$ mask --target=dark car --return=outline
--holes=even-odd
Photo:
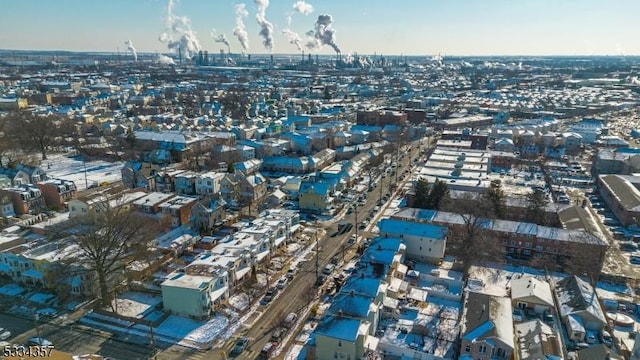
[[[248,346],[249,340],[249,339],[244,337],[237,340],[233,348],[229,354],[231,356],[237,356],[241,354],[246,348]]]
[[[271,302],[277,293],[278,288],[270,288],[266,293],[261,302],[262,305],[265,305]]]

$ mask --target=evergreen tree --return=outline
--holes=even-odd
[[[493,214],[496,218],[501,219],[505,216],[506,206],[506,196],[501,186],[500,180],[495,180],[491,182],[490,188],[483,194],[484,199],[489,202]]]
[[[415,194],[413,206],[416,208],[427,208],[429,195],[430,193],[429,184],[427,180],[420,178],[415,186]]]
[[[430,209],[439,210],[444,200],[449,197],[450,193],[448,186],[443,180],[437,179],[436,180],[430,190],[427,199],[427,208]]]
[[[528,205],[526,215],[526,220],[540,225],[546,225],[546,213],[545,208],[548,203],[548,199],[546,194],[542,190],[536,189],[527,195]]]

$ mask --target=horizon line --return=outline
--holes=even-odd
[[[307,56],[309,55],[314,56],[331,57],[353,55],[371,56],[418,57],[431,57],[435,56],[448,57],[640,57],[640,54],[622,54],[604,53],[582,54],[578,53],[574,54],[559,54],[555,53],[541,54],[444,54],[440,53],[426,54],[417,54],[413,53],[409,54],[399,53],[399,54],[375,52],[371,53],[363,53],[355,52],[343,53],[324,54],[309,52],[285,52],[279,53],[257,52],[249,52],[245,53],[239,52],[225,52],[224,55],[248,55],[271,56],[294,56],[298,57],[302,55]],[[0,52],[49,52],[53,53],[58,52],[73,53],[114,54],[126,54],[129,52],[124,50],[120,51],[94,50],[74,50],[52,49],[8,49],[0,48]],[[162,52],[156,51],[152,52],[146,51],[137,51],[138,56],[143,55],[156,55],[160,54],[170,56],[172,55],[179,56],[178,54],[170,52]],[[209,55],[215,56],[219,56],[220,52],[209,52]]]

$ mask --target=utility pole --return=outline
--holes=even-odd
[[[317,233],[314,233],[315,240],[316,244],[315,264],[316,282],[317,283],[318,283],[319,277],[319,249],[318,238]]]
[[[41,336],[40,337],[40,332],[38,323],[39,317],[38,313],[35,312],[35,309],[34,312],[34,322],[38,339],[39,342],[42,343]],[[40,345],[42,345],[41,343]]]
[[[157,359],[157,356],[155,356],[155,350],[156,348],[155,343],[154,328],[153,323],[150,323],[150,339],[151,353],[154,357],[154,359]]]
[[[88,186],[87,172],[86,165],[86,161],[83,155],[84,176],[85,182],[85,189],[86,189],[90,188]],[[134,186],[135,184],[135,178],[134,180]]]

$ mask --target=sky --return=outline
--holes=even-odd
[[[294,11],[293,6],[296,0],[254,0],[239,1],[219,0],[174,0],[173,14],[182,30],[188,29],[180,17],[188,18],[192,32],[203,49],[215,54],[226,46],[214,42],[211,33],[227,35],[232,53],[241,52],[240,42],[233,34],[235,23],[234,6],[245,3],[248,16],[244,19],[249,43],[248,53],[300,54],[299,50],[281,33],[287,26],[287,16],[291,17],[290,29],[300,35],[303,47],[307,42],[307,32],[314,29],[314,25],[320,14],[332,14],[335,44],[343,54],[468,55],[640,55],[640,22],[636,19],[640,11],[640,1],[636,0],[323,0],[306,0],[315,10],[307,15]],[[0,49],[31,50],[52,50],[126,52],[125,40],[131,40],[138,52],[171,53],[167,43],[159,42],[159,35],[164,32],[176,39],[183,33],[167,31],[167,0],[5,0],[0,15]],[[270,3],[265,12],[265,19],[273,24],[273,46],[271,51],[264,47],[256,17],[260,1]],[[333,54],[332,46],[325,45],[311,50],[305,47],[305,53]]]

